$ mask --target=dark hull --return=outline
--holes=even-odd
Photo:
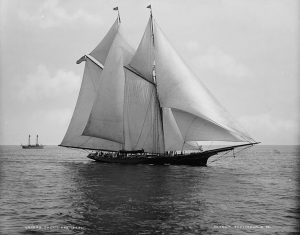
[[[25,149],[42,149],[45,147],[42,145],[22,145],[22,148]]]
[[[182,154],[181,154],[173,156],[163,155],[159,156],[145,155],[134,155],[129,157],[121,156],[115,156],[117,157],[109,156],[96,156],[90,153],[87,157],[94,160],[98,162],[107,163],[131,164],[144,164],[163,165],[167,164],[172,165],[179,165],[202,166],[206,166],[208,158],[215,154],[211,154],[199,152],[200,153]]]
[[[208,158],[219,153],[231,151],[236,148],[241,147],[249,147],[259,143],[257,142],[251,143],[232,146],[208,150],[201,152],[192,153],[188,154],[178,154],[173,156],[167,155],[155,155],[139,154],[133,155],[115,154],[109,153],[102,156],[98,156],[94,153],[89,154],[87,157],[94,160],[98,162],[107,163],[133,164],[144,164],[163,165],[167,164],[174,165],[179,165],[202,166],[206,166]]]

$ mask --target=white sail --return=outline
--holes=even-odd
[[[118,31],[119,27],[119,23],[118,18],[111,27],[107,34],[105,36],[92,52],[89,54],[91,55],[102,64],[104,64],[107,56],[111,47],[113,41]]]
[[[102,149],[117,150],[121,147],[119,143],[114,142],[102,139],[91,137],[81,135],[84,129],[88,119],[92,106],[94,100],[97,94],[98,86],[97,86],[101,73],[102,69],[88,58],[86,61],[84,73],[82,82],[78,98],[74,112],[70,123],[67,131],[61,144],[62,146],[79,148],[96,149]]]
[[[83,136],[82,133],[87,123],[93,104],[98,92],[98,85],[100,77],[102,70],[102,66],[106,59],[108,52],[115,37],[117,33],[119,28],[119,23],[117,19],[103,39],[94,50],[89,54],[93,56],[91,58],[89,55],[84,59],[86,62],[84,73],[79,95],[73,115],[67,131],[61,145],[62,146],[78,148],[95,149],[119,150],[121,147],[120,143],[115,142],[104,139],[87,136]],[[133,49],[127,44],[127,55],[132,53]],[[129,60],[130,57],[126,59]]]
[[[214,123],[212,123],[204,119],[189,113],[175,109],[171,109],[175,120],[185,142],[188,141],[240,141],[239,137],[227,130],[221,127]]]
[[[184,137],[181,133],[182,133],[178,125],[174,116],[171,108],[163,108],[163,123],[164,133],[165,147],[165,151],[189,150],[193,149],[197,149],[197,145],[194,146],[186,139]]]
[[[153,82],[153,73],[152,75],[153,70],[154,54],[153,46],[152,29],[152,22],[151,18],[150,18],[147,25],[142,39],[135,54],[129,64],[129,65],[140,73],[143,77],[152,82]]]
[[[95,100],[86,126],[83,132],[83,135],[101,138],[124,144],[124,118],[123,114],[124,98],[124,86],[125,84],[124,63],[128,63],[131,58],[130,54],[128,52],[130,50],[120,31],[120,26],[119,29],[112,44],[105,62],[103,71],[100,79],[97,85],[99,87],[97,96]]]
[[[208,123],[210,123],[210,128],[214,126],[210,135],[213,139],[219,139],[220,135],[218,137],[214,138],[213,137],[217,128],[221,132],[221,127],[223,128],[224,136],[226,141],[248,141],[247,136],[241,131],[236,128],[235,122],[224,109],[218,103],[201,82],[188,68],[168,42],[161,31],[155,23],[154,25],[155,47],[155,56],[156,80],[160,103],[162,107],[177,109],[198,117],[205,122],[200,126],[204,126]],[[229,136],[227,132],[236,133],[236,135]]]
[[[159,107],[157,99],[156,90],[155,86],[127,69],[125,71],[126,78],[124,110],[125,140],[125,150],[134,150],[143,149],[147,152],[158,153],[164,152],[163,143],[163,138],[161,120]]]

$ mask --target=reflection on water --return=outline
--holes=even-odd
[[[114,234],[119,233],[130,234],[134,233],[149,234],[157,233],[176,234],[188,233],[192,234],[204,232],[221,234],[274,233],[297,232],[297,202],[296,185],[299,178],[297,166],[297,150],[294,146],[276,147],[280,152],[274,153],[272,146],[259,146],[234,158],[229,158],[211,163],[209,167],[136,165],[100,164],[85,158],[86,153],[55,147],[48,147],[43,150],[23,150],[18,147],[1,147],[0,193],[1,218],[0,232],[9,234],[34,232],[39,233],[76,234]]]
[[[129,231],[127,232],[160,231],[175,228],[178,232],[192,226],[201,228],[196,224],[200,221],[185,218],[188,216],[203,218],[206,211],[205,204],[205,199],[200,196],[202,182],[205,180],[200,168],[193,168],[191,172],[188,167],[144,166],[130,166],[103,164],[94,163],[87,165],[79,170],[77,179],[82,179],[77,182],[77,189],[82,192],[84,199],[81,201],[76,201],[73,206],[78,210],[75,212],[82,215],[81,221],[85,224],[88,220],[88,227],[92,226],[99,231],[106,232],[112,231],[116,232]]]

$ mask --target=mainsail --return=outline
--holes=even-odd
[[[126,69],[126,78],[125,95],[126,99],[124,104],[125,110],[124,114],[125,116],[124,121],[126,130],[124,130],[126,134],[125,141],[126,142],[125,149],[128,150],[143,149],[148,152],[159,153],[164,153],[162,125],[160,115],[160,111],[155,88],[154,85],[142,79],[137,75]]]
[[[62,144],[64,146],[68,146],[97,149],[104,149],[112,151],[125,150],[129,151],[142,149],[151,153],[163,153],[167,151],[190,150],[198,148],[197,141],[206,141],[255,142],[235,123],[237,123],[219,103],[197,77],[188,68],[167,40],[153,18],[152,12],[146,28],[135,54],[124,38],[119,20],[114,23],[108,33],[100,43],[90,54],[85,57],[86,62],[83,80],[77,104],[68,130]]]

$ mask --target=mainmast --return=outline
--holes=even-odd
[[[125,148],[125,123],[124,125],[125,121],[124,114],[124,109],[123,110],[123,138],[124,142],[122,144],[122,149],[124,152]],[[118,19],[117,17],[118,21],[119,26],[121,22],[120,13],[118,7],[119,6],[115,7],[114,6],[113,10],[118,12],[118,17],[117,15]],[[125,85],[124,87],[124,96],[125,98]],[[125,103],[125,99],[124,98],[123,107],[124,107]]]
[[[162,108],[160,104],[159,97],[157,89],[157,85],[155,67],[155,43],[154,30],[153,17],[152,8],[151,4],[146,7],[150,9],[150,13],[151,27],[150,26],[152,42],[153,58],[153,62],[152,67],[153,65],[152,76],[153,80],[155,84],[155,94],[159,109],[159,118],[161,123],[162,133],[162,143],[164,152],[165,150],[164,131],[163,118],[163,112]],[[157,143],[157,141],[154,141],[154,143]],[[153,127],[156,128],[158,127]],[[156,136],[155,134],[154,136]]]
[[[153,17],[151,4],[146,7],[150,9],[151,26],[151,30],[152,40],[153,48],[154,46],[154,37],[153,22]]]

